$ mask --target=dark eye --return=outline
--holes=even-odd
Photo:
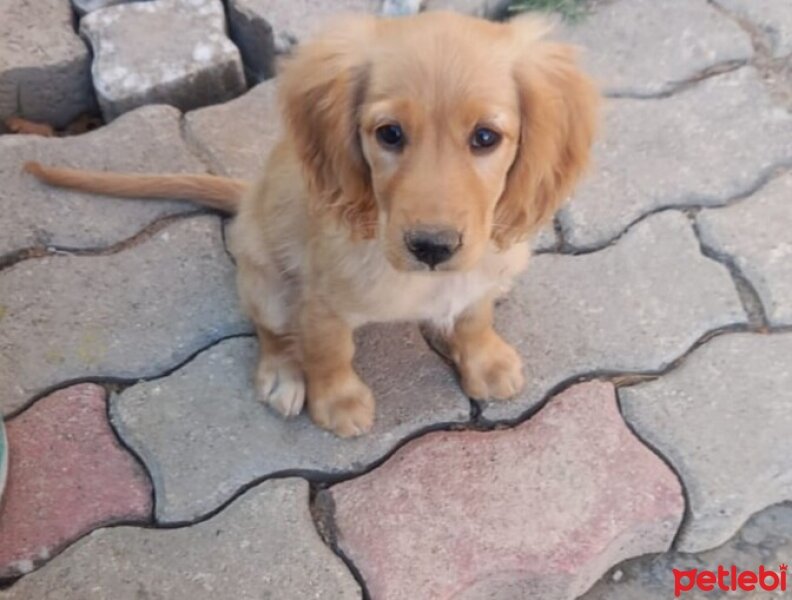
[[[501,138],[500,134],[486,127],[477,127],[471,136],[470,143],[471,147],[475,150],[484,150],[492,148],[500,142]]]
[[[398,150],[404,146],[405,142],[405,137],[402,128],[397,124],[388,124],[380,126],[376,130],[376,136],[380,144],[387,149]]]

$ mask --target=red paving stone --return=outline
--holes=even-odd
[[[80,384],[58,391],[38,401],[30,408],[7,423],[10,460],[7,485],[0,509],[0,577],[8,577],[29,571],[80,536],[96,527],[113,522],[147,520],[152,512],[151,484],[143,470],[130,454],[119,445],[107,421],[105,393],[101,387],[91,384]]]
[[[365,476],[331,487],[340,547],[358,567],[373,598],[383,600],[413,598],[530,598],[536,600],[574,598],[586,590],[612,565],[628,557],[667,550],[682,518],[684,503],[679,482],[667,466],[631,434],[618,411],[613,387],[606,382],[579,384],[556,397],[531,420],[513,429],[487,432],[441,432],[429,434],[405,446],[380,467]]]

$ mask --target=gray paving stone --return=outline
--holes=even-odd
[[[331,17],[348,12],[368,12],[374,14],[380,10],[381,0],[335,0],[331,2],[324,0],[290,0],[286,2],[279,0],[228,0],[228,14],[231,36],[239,47],[243,57],[248,78],[253,82],[259,82],[275,76],[277,56],[289,53],[296,44],[310,37]]]
[[[730,207],[702,211],[697,218],[702,239],[706,245],[733,258],[740,270],[752,283],[760,297],[771,325],[792,325],[792,221],[792,175],[788,174],[774,180],[750,197]]]
[[[154,0],[145,2],[133,2],[114,6],[90,13],[80,21],[80,33],[88,39],[94,54],[92,69],[93,81],[100,107],[106,119],[111,120],[123,113],[146,104],[165,103],[187,110],[231,99],[246,90],[240,52],[226,35],[223,3],[219,0]]]
[[[428,348],[415,327],[391,325],[366,329],[358,334],[358,366],[362,377],[372,388],[378,403],[374,428],[369,434],[353,440],[341,439],[313,425],[305,414],[293,420],[285,420],[257,401],[251,380],[258,346],[253,339],[232,339],[217,345],[166,378],[134,385],[112,400],[111,419],[125,441],[144,459],[155,483],[157,519],[163,523],[193,519],[210,512],[245,485],[261,477],[284,472],[320,471],[328,476],[357,471],[379,459],[407,436],[436,424],[467,421],[471,405],[463,395],[450,368]]]
[[[620,565],[605,577],[578,600],[667,600],[674,597],[674,584],[673,569],[687,571],[694,568],[716,572],[721,565],[727,568],[735,564],[740,571],[749,570],[756,572],[761,564],[777,573],[779,565],[792,563],[792,504],[784,504],[771,507],[753,516],[738,533],[723,546],[713,551],[692,555],[674,552],[658,556],[652,555]],[[778,590],[736,590],[723,595],[716,589],[709,592],[686,592],[682,597],[696,600],[719,599],[725,598],[741,600],[775,600],[780,597]],[[767,584],[772,585],[772,580],[768,578]],[[729,578],[726,585],[732,585]]]
[[[134,378],[156,375],[179,364],[201,348],[226,335],[251,330],[237,309],[233,267],[223,248],[219,217],[203,216],[186,219],[173,224],[133,248],[107,256],[54,256],[20,262],[0,273],[0,383],[0,413],[14,412],[33,396],[63,381],[92,376]]]
[[[0,19],[0,121],[10,116],[18,115],[31,120],[43,122],[59,127],[64,126],[82,113],[90,110],[95,106],[91,90],[89,51],[85,44],[75,33],[72,27],[72,12],[68,2],[61,0],[37,0],[25,2],[6,1],[2,3]]]
[[[359,586],[340,559],[327,548],[318,536],[308,508],[308,484],[300,479],[283,479],[266,482],[250,490],[219,514],[204,522],[186,528],[161,530],[132,527],[118,527],[99,529],[77,542],[38,571],[22,579],[0,596],[9,600],[70,600],[145,599],[192,600],[222,598],[235,599],[303,599],[349,600],[362,597]]]
[[[687,491],[689,512],[678,540],[678,549],[687,552],[698,552],[718,546],[730,538],[751,514],[770,505],[792,498],[792,369],[789,358],[792,354],[792,333],[767,335],[745,333],[719,336],[689,356],[681,367],[654,381],[623,389],[621,393],[623,413],[639,435],[668,459],[680,475]]]
[[[605,94],[643,97],[657,95],[672,90],[681,82],[687,81],[718,65],[746,62],[754,54],[750,36],[732,20],[704,0],[619,0],[602,4],[577,23],[565,26],[561,33],[562,38],[582,47],[586,51],[582,54],[584,65],[599,82]]]
[[[719,5],[731,13],[748,20],[761,28],[769,37],[774,57],[789,56],[792,52],[792,8],[787,0],[713,0]]]
[[[579,248],[597,247],[616,237],[629,224],[648,212],[670,206],[713,206],[750,191],[774,168],[783,164],[792,165],[792,114],[772,104],[754,68],[744,68],[731,73],[711,78],[668,98],[655,100],[613,99],[606,103],[601,138],[595,146],[594,165],[589,176],[578,189],[572,201],[560,214],[566,240]]]
[[[276,85],[274,80],[260,83],[242,96],[226,103],[189,112],[185,116],[185,133],[199,150],[215,173],[252,180],[261,172],[270,151],[274,146],[282,130],[281,119],[277,104]]]
[[[205,172],[205,167],[189,150],[181,138],[179,130],[179,112],[171,107],[155,106],[140,109],[128,114],[107,126],[83,135],[60,139],[33,136],[9,135],[0,137],[0,204],[3,208],[3,217],[0,221],[0,256],[16,250],[37,246],[51,246],[71,248],[96,248],[109,246],[132,236],[157,219],[170,214],[198,210],[194,205],[183,202],[159,202],[115,199],[57,189],[44,185],[22,171],[23,162],[35,159],[43,164],[122,172]]]
[[[652,217],[634,227],[615,245],[599,252],[577,256],[548,254],[535,257],[511,294],[500,304],[496,313],[496,327],[519,351],[525,364],[526,388],[518,398],[508,402],[486,403],[483,408],[484,417],[492,420],[515,417],[535,406],[557,385],[579,375],[615,372],[643,372],[661,369],[688,350],[704,333],[719,327],[746,321],[732,281],[725,267],[703,256],[689,221],[679,212],[665,212]]]

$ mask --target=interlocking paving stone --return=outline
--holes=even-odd
[[[92,384],[82,384],[61,390],[41,399],[28,410],[8,423],[8,436],[11,452],[8,486],[0,510],[0,577],[7,577],[30,571],[65,546],[96,527],[114,522],[146,521],[150,518],[152,510],[151,485],[142,468],[128,452],[121,448],[108,424],[104,389]]]
[[[557,385],[578,375],[600,372],[640,372],[660,369],[682,355],[705,333],[716,328],[747,320],[734,286],[726,268],[702,255],[690,223],[682,213],[671,211],[653,216],[638,224],[614,245],[598,252],[577,256],[547,254],[534,257],[515,288],[496,310],[496,327],[519,351],[525,364],[526,388],[515,400],[483,404],[483,417],[490,419],[513,418],[533,407]]]
[[[719,336],[690,355],[681,367],[654,381],[622,389],[621,398],[624,416],[644,439],[670,460],[684,481],[689,501],[689,512],[678,542],[679,549],[688,552],[707,550],[725,542],[753,512],[778,502],[792,499],[792,436],[792,369],[789,358],[792,354],[792,334],[766,335],[744,333]]]
[[[373,598],[530,598],[534,600],[571,600],[588,588],[608,567],[625,558],[668,549],[682,516],[684,503],[679,482],[665,464],[630,433],[618,412],[613,386],[602,381],[575,386],[556,397],[531,420],[513,429],[488,432],[434,432],[411,442],[374,471],[319,493],[331,496],[338,544],[359,570]]]
[[[374,430],[355,440],[341,439],[313,425],[305,414],[287,421],[257,401],[251,380],[258,345],[251,338],[225,341],[198,356],[194,361],[163,379],[142,383],[126,390],[112,401],[112,419],[124,439],[143,458],[155,481],[157,519],[165,523],[196,518],[216,508],[242,486],[261,477],[285,471],[319,471],[329,476],[360,470],[383,456],[404,438],[434,424],[467,421],[471,407],[459,388],[451,369],[427,347],[416,328],[394,325],[365,329],[358,334],[357,361],[362,378],[371,386],[378,401]]]
[[[778,572],[779,565],[792,563],[792,504],[772,506],[753,516],[738,533],[723,546],[713,551],[694,555],[675,553],[638,559],[619,566],[579,600],[667,600],[674,597],[674,582],[673,569],[687,571],[694,568],[716,572],[720,565],[727,569],[735,564],[740,571],[749,570],[756,572],[761,564],[768,569]],[[753,591],[733,591],[722,595],[718,589],[705,593],[687,592],[681,597],[702,600],[727,598],[741,600],[772,600],[785,596],[776,592],[762,592],[758,587]],[[772,578],[767,578],[767,585],[773,585]],[[725,584],[731,585],[730,578]]]
[[[649,96],[671,91],[680,83],[694,78],[718,65],[746,62],[752,55],[753,49],[749,35],[732,20],[704,0],[620,0],[602,4],[576,24],[565,27],[560,37],[584,48],[583,61],[586,68],[600,83],[605,93],[616,95]]]
[[[732,73],[710,78],[668,98],[655,100],[611,99],[606,103],[601,137],[595,148],[594,165],[590,174],[560,216],[567,241],[580,248],[596,247],[615,237],[630,223],[650,211],[669,206],[717,205],[752,190],[776,166],[792,163],[792,114],[773,105],[753,68],[743,68]]]
[[[779,57],[792,55],[792,8],[787,0],[713,0],[719,5],[731,13],[751,21],[765,32],[770,39],[774,56]]]
[[[153,0],[144,2],[130,2],[90,13],[80,20],[80,33],[89,40],[94,54],[92,67],[93,83],[103,115],[110,121],[125,112],[146,104],[165,103],[187,110],[231,99],[246,90],[239,50],[226,35],[224,9],[221,0]]]
[[[323,543],[317,533],[308,509],[308,484],[300,479],[283,479],[264,483],[247,492],[219,514],[206,521],[186,528],[163,530],[123,527],[96,530],[72,546],[37,572],[22,579],[1,595],[9,600],[74,600],[143,599],[194,600],[215,598],[244,599],[303,599],[350,600],[361,597],[359,586],[341,561]]]
[[[24,261],[0,273],[0,301],[3,315],[0,321],[0,412],[7,414],[21,407],[29,398],[60,382],[92,376],[131,378],[157,375],[183,361],[208,344],[224,336],[250,330],[250,326],[237,309],[233,267],[223,248],[219,218],[210,216],[188,218],[168,226],[143,243],[119,253],[105,256],[56,256]]]
[[[80,114],[93,108],[90,73],[90,58],[87,46],[75,33],[72,27],[72,12],[68,2],[63,0],[37,0],[24,2],[4,1],[0,21],[0,121],[14,115],[63,127]]]
[[[189,112],[185,116],[185,133],[206,158],[213,171],[220,174],[252,180],[263,170],[266,158],[277,141],[282,130],[280,113],[277,104],[275,80],[257,85],[241,97],[222,104]]]
[[[752,283],[760,297],[771,325],[792,325],[792,222],[792,175],[788,174],[774,180],[752,196],[730,207],[702,211],[697,218],[702,239],[708,246],[733,258],[740,270]]]
[[[229,0],[228,4],[230,33],[241,51],[249,78],[256,83],[275,76],[277,55],[289,53],[298,42],[304,41],[319,30],[330,18],[340,14],[368,12],[374,14],[380,9],[381,0],[335,0],[331,2],[324,0],[290,0],[286,2],[279,0]]]
[[[49,187],[21,170],[26,160],[36,160],[49,165],[123,172],[206,172],[203,164],[190,153],[179,134],[179,111],[167,106],[144,107],[126,115],[106,127],[78,136],[61,139],[47,139],[34,136],[0,136],[0,204],[3,208],[3,217],[0,221],[0,255],[34,246],[51,246],[71,248],[103,248],[129,238],[157,219],[174,213],[197,210],[194,205],[182,202],[115,199]]]

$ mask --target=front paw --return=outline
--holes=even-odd
[[[351,437],[361,435],[369,431],[373,424],[375,403],[371,391],[360,379],[355,372],[350,370],[341,374],[315,379],[309,377],[308,406],[309,414],[314,422],[321,427],[333,432],[340,437]]]
[[[499,400],[507,400],[517,395],[524,386],[524,377],[522,371],[522,362],[517,352],[494,332],[490,332],[485,339],[479,339],[475,345],[471,344],[454,357],[460,374],[463,389],[471,398],[484,401]]]

